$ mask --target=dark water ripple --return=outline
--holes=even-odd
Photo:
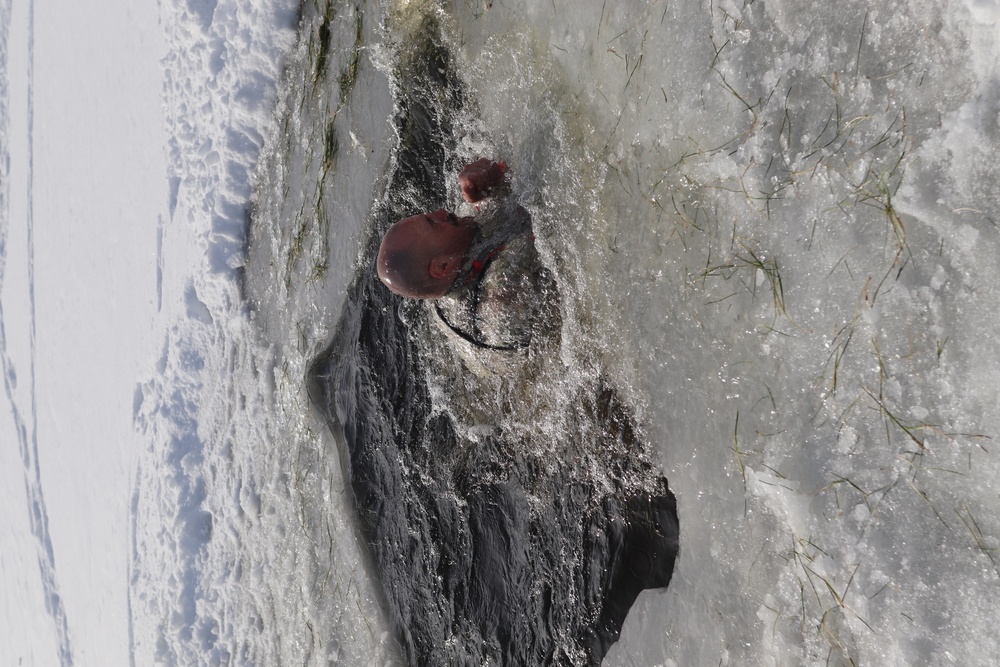
[[[427,16],[413,39],[401,45],[397,70],[400,146],[385,198],[375,204],[376,223],[331,346],[316,361],[309,377],[312,396],[344,438],[349,477],[360,521],[407,663],[414,665],[598,665],[619,634],[627,612],[641,590],[668,585],[679,541],[675,500],[666,483],[643,459],[644,447],[636,435],[631,414],[607,382],[580,391],[573,399],[554,450],[589,451],[602,468],[597,477],[570,459],[557,460],[537,455],[538,443],[525,442],[499,422],[474,443],[465,441],[450,412],[432,412],[428,380],[430,350],[420,320],[422,311],[403,304],[374,278],[370,263],[380,234],[401,215],[442,206],[446,174],[453,174],[453,113],[465,105],[462,88],[434,18]]]

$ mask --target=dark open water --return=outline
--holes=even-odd
[[[445,205],[446,179],[454,178],[465,156],[456,151],[456,133],[473,113],[433,15],[426,15],[403,36],[395,71],[398,111],[394,120],[400,140],[384,198],[373,203],[375,227],[367,232],[366,248],[330,348],[318,359],[311,374],[314,399],[342,435],[354,499],[390,613],[409,665],[597,665],[617,638],[626,614],[640,591],[668,585],[679,541],[674,495],[647,461],[647,449],[636,433],[632,413],[606,380],[576,388],[570,400],[529,407],[515,404],[547,388],[524,388],[522,382],[545,382],[546,375],[527,372],[524,367],[558,361],[532,359],[532,354],[557,356],[553,342],[535,344],[528,353],[478,351],[490,357],[491,373],[483,373],[478,391],[454,390],[432,399],[432,386],[465,385],[465,378],[447,375],[469,373],[439,339],[443,334],[431,324],[433,309],[392,296],[376,279],[370,267],[381,232],[401,216]],[[530,409],[541,423],[527,429],[516,420]],[[483,406],[483,399],[496,401],[495,411]]]

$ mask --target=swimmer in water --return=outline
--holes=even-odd
[[[472,281],[483,273],[486,263],[497,255],[501,247],[513,236],[530,230],[530,219],[522,207],[501,207],[497,214],[483,220],[473,217],[460,217],[444,208],[403,218],[393,225],[383,237],[377,259],[377,271],[380,279],[394,294],[415,299],[436,299]],[[477,203],[496,193],[504,183],[508,167],[504,161],[496,162],[483,158],[464,167],[458,177],[463,197],[467,202]]]

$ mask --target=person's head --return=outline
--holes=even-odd
[[[382,239],[376,264],[379,278],[391,291],[402,296],[418,299],[430,299],[442,296],[450,290],[466,259],[475,231],[475,223],[470,219],[457,217],[443,208],[430,213],[416,215],[401,219],[390,228]]]

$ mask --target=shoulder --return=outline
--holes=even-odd
[[[535,246],[533,237],[530,232],[523,232],[508,239],[484,272],[480,282],[480,290],[491,299],[507,302],[517,301],[519,296],[526,296],[538,290],[537,274],[544,269]]]
[[[552,306],[558,304],[558,293],[550,273],[540,260],[532,234],[528,231],[512,236],[493,260],[480,281],[477,308],[477,317],[482,335],[495,344],[520,347],[527,347],[535,336],[549,327],[542,326],[545,319],[551,317],[553,310]]]
[[[559,296],[553,278],[541,261],[531,234],[528,230],[510,237],[496,250],[478,278],[436,301],[434,306],[437,316],[451,334],[480,349],[499,351],[525,350],[540,338],[552,332],[558,322]]]
[[[531,230],[531,216],[519,203],[515,197],[509,197],[504,199],[492,202],[484,207],[478,218],[483,236],[487,238],[511,237]]]

